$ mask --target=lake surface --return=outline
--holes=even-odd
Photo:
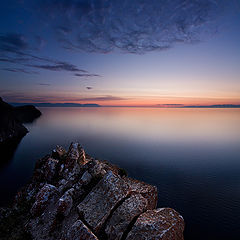
[[[146,108],[40,108],[43,115],[33,123],[26,125],[30,132],[21,141],[12,159],[1,168],[0,177],[1,205],[6,204],[19,188],[26,183],[32,174],[35,162],[39,158],[49,153],[58,144],[67,148],[72,141],[79,141],[87,152],[96,158],[105,159],[126,169],[130,176],[157,186],[159,193],[159,207],[172,207],[182,214],[186,222],[185,239],[190,240],[240,240],[240,109],[168,109]]]

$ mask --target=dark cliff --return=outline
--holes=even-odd
[[[33,106],[14,107],[5,102],[0,98],[0,143],[5,143],[5,142],[13,140],[22,138],[23,136],[27,134],[28,130],[23,125],[23,123],[32,122],[33,120],[41,115],[41,112]]]
[[[41,113],[35,106],[31,105],[26,105],[24,106],[14,107],[14,115],[17,120],[23,123],[26,123],[33,122],[36,118],[40,117]]]

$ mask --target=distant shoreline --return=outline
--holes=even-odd
[[[12,102],[8,104],[10,104],[13,106],[17,107],[19,106],[30,105],[30,104],[36,107],[114,107],[137,108],[240,108],[240,105],[228,104],[207,105],[190,105],[172,104],[160,104],[156,106],[113,106],[107,106],[101,105],[94,103],[81,104],[77,103],[16,103]]]
[[[98,104],[94,104],[96,103],[90,104],[86,104],[70,103],[8,103],[16,107],[17,106],[21,106],[28,105],[30,104],[35,106],[36,107],[102,107]]]

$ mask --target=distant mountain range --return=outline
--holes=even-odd
[[[98,104],[92,103],[94,104],[86,104],[70,103],[8,103],[14,106],[21,106],[28,105],[30,104],[35,106],[36,107],[100,107],[100,105]]]
[[[32,105],[36,107],[103,107],[100,105],[95,103],[89,104],[70,103],[16,103],[12,102],[14,103],[8,103],[15,107],[27,105]],[[240,108],[240,105],[228,104],[209,105],[191,105],[173,104],[160,104],[155,106],[155,107],[165,108]],[[127,106],[115,106],[117,107],[129,107]],[[130,106],[133,107],[139,107],[137,106]],[[154,106],[148,106],[150,107],[154,107]],[[110,106],[113,107],[115,107],[114,106]]]
[[[184,108],[240,108],[240,105],[228,104],[221,104],[217,105],[208,105],[196,106],[198,105],[194,106],[181,106]]]
[[[230,104],[223,104],[207,105],[192,105],[176,104],[159,104],[155,107],[166,108],[240,108],[240,105]]]

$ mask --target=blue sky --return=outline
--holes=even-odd
[[[190,1],[176,0],[171,1],[143,0],[122,1],[112,0],[107,1],[95,0],[90,1],[82,0],[36,1],[1,1],[0,21],[0,94],[7,102],[60,102],[99,103],[103,105],[152,106],[163,104],[240,104],[240,2],[236,0],[225,1],[199,0]]]

